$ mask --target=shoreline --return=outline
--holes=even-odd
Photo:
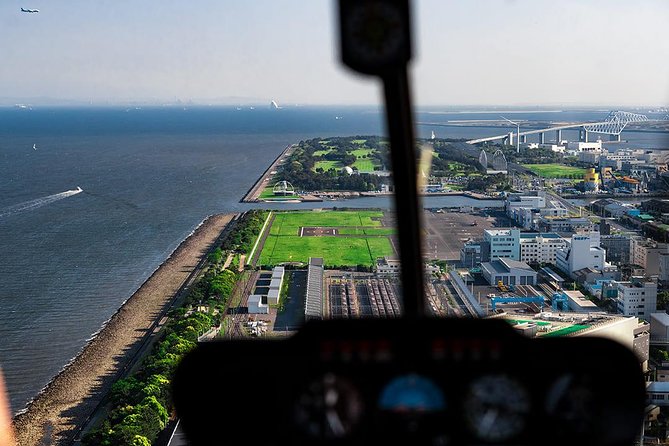
[[[236,214],[215,214],[207,217],[196,227],[102,326],[91,338],[82,349],[13,419],[17,442],[21,445],[56,444],[68,443],[81,425],[102,400],[120,372],[133,357],[157,320],[173,303],[175,295]]]
[[[272,176],[272,173],[281,162],[294,151],[297,146],[296,144],[289,144],[272,162],[265,170],[254,184],[250,188],[240,201],[242,203],[255,203],[260,201],[259,196],[268,184]]]

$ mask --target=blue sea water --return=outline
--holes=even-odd
[[[376,108],[288,108],[280,110],[195,107],[167,108],[68,108],[0,109],[0,363],[6,378],[13,410],[18,411],[78,352],[98,329],[206,216],[216,213],[243,211],[254,206],[238,202],[272,160],[290,143],[317,136],[383,134],[383,115]],[[500,134],[497,128],[436,128],[438,137],[476,137]],[[485,115],[455,113],[444,115],[418,113],[417,120],[478,119]],[[387,197],[347,201],[344,205],[358,207],[390,207]],[[455,197],[428,199],[425,206],[438,206],[482,203]],[[530,113],[515,118],[572,120],[569,113],[549,118],[544,114]],[[644,134],[640,145],[659,147],[666,141]],[[585,120],[596,119],[606,112],[574,112]],[[323,207],[325,203],[305,205],[279,205],[286,208]],[[419,135],[429,137],[430,127],[419,127]]]

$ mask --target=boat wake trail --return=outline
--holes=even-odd
[[[19,213],[36,209],[71,196],[79,194],[84,191],[78,186],[76,189],[70,190],[24,202],[1,209],[0,210],[0,218]]]

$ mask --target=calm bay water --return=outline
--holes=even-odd
[[[81,348],[98,329],[200,222],[209,214],[241,211],[254,207],[238,201],[272,160],[289,143],[318,136],[382,134],[382,117],[377,109],[351,108],[299,108],[275,110],[221,108],[75,109],[0,109],[0,362],[6,378],[13,410],[20,410]],[[345,202],[279,206],[285,208],[336,206],[363,207],[390,207],[389,198],[367,198]],[[435,128],[439,137],[479,137],[499,134],[499,129],[469,128]],[[483,205],[479,201],[456,197],[427,199],[425,206]],[[480,114],[418,115],[418,120],[483,119]],[[557,118],[530,113],[517,119],[572,119],[564,113]],[[666,142],[651,136],[647,147],[661,146]],[[419,134],[427,137],[432,129],[420,127]],[[583,120],[598,119],[603,112],[595,112]]]

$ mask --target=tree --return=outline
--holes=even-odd
[[[664,290],[666,291],[659,292],[657,295],[657,309],[666,310],[669,304],[669,290]]]
[[[145,436],[137,435],[132,439],[131,446],[151,446],[151,442]]]

